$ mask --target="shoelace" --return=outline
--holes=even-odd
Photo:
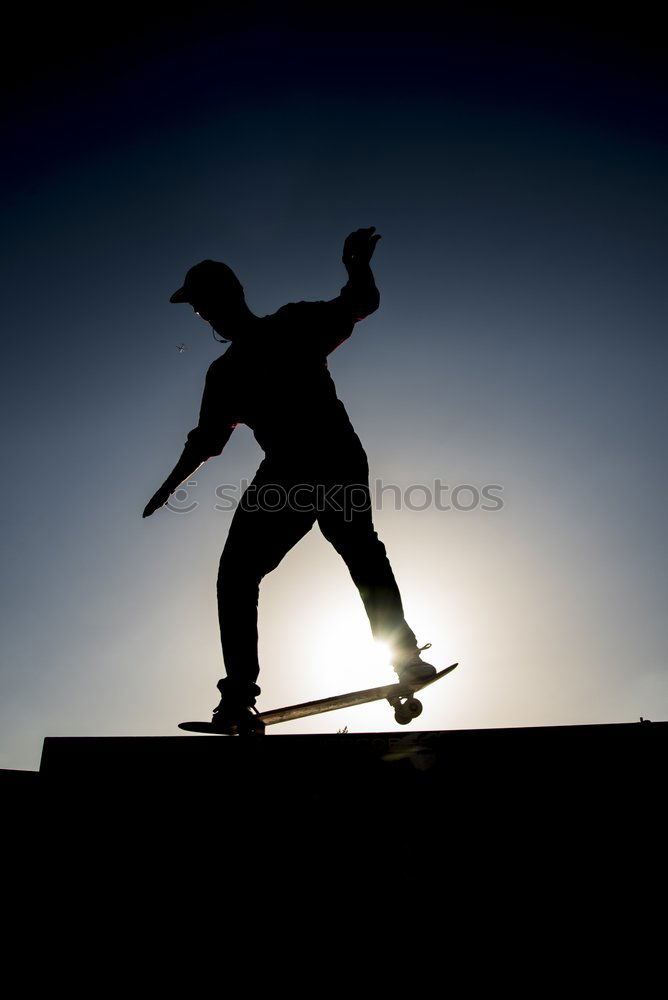
[[[431,642],[428,642],[421,647],[416,647],[414,655],[415,660],[418,660],[420,653],[431,648],[432,644]],[[413,662],[411,659],[409,662]]]

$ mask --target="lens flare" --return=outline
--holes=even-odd
[[[371,651],[371,661],[374,666],[382,670],[388,670],[392,668],[391,659],[391,652],[389,644],[377,641],[372,644]]]

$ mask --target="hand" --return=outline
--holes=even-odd
[[[376,227],[372,226],[367,228],[361,228],[349,234],[344,243],[342,260],[347,269],[356,264],[369,264],[377,242],[382,238],[380,234],[372,235]]]
[[[149,516],[166,503],[171,493],[163,484],[149,501],[144,510],[142,515],[143,519]]]

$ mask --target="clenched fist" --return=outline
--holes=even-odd
[[[349,234],[345,240],[344,244],[342,260],[346,268],[360,264],[369,264],[377,243],[381,238],[380,234],[374,234],[375,226],[361,228]]]

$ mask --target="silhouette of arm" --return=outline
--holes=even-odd
[[[165,481],[148,503],[143,513],[143,517],[148,516],[165,503],[178,486],[193,475],[209,458],[222,452],[236,425],[222,401],[226,392],[214,361],[207,372],[200,410],[198,425],[188,433],[182,454],[174,468]]]
[[[326,353],[330,353],[351,335],[355,323],[362,320],[379,308],[380,297],[369,262],[381,236],[375,232],[375,226],[354,230],[345,238],[342,256],[342,261],[348,273],[348,280],[337,298],[321,304],[327,306],[329,323],[324,321],[324,344]]]
[[[200,425],[189,432],[181,457],[165,482],[165,487],[170,495],[184,481],[192,476],[196,470],[210,458],[221,454],[234,429],[236,423],[219,428],[214,435]]]
[[[349,277],[346,285],[342,288],[338,299],[332,300],[335,304],[340,302],[341,307],[354,322],[362,320],[379,308],[380,297],[369,262],[352,262],[346,265]]]
[[[304,301],[295,304],[300,311],[296,313],[298,327],[303,329],[308,339],[315,340],[325,354],[329,354],[352,335],[355,324],[378,309],[380,298],[369,263],[354,262],[346,265],[349,277],[338,296],[332,300]]]
[[[381,238],[380,234],[375,233],[375,226],[354,230],[345,238],[342,256],[342,261],[348,273],[349,279],[339,295],[350,309],[354,322],[363,319],[378,308],[380,298],[370,266],[370,261],[378,242]]]

